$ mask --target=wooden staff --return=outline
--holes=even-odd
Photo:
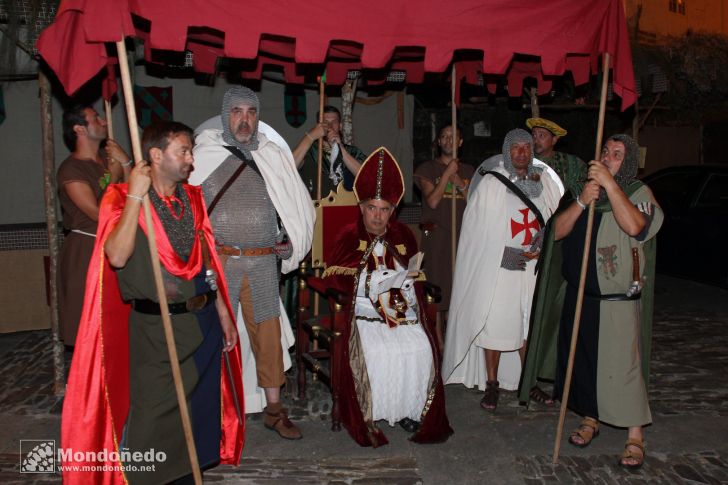
[[[172,371],[176,394],[182,420],[185,439],[194,479],[196,485],[203,485],[193,437],[191,421],[189,415],[182,380],[166,295],[163,283],[148,195],[144,195],[142,202],[147,229],[147,235],[154,278],[167,345]],[[143,159],[138,129],[130,75],[124,41],[116,42],[120,68],[125,102],[133,154],[135,162]]]
[[[108,139],[115,140],[113,128],[112,113],[111,104],[110,100],[104,100],[105,113],[107,126]]]
[[[575,352],[580,324],[587,268],[588,264],[595,206],[595,201],[589,203],[587,223],[579,284],[578,288],[568,361],[564,383],[564,387],[562,395],[559,418],[554,447],[552,464],[558,463],[561,439],[570,390],[573,370]],[[601,153],[604,122],[606,106],[607,89],[609,74],[609,53],[604,53],[603,57],[601,94],[596,143],[594,160],[598,160]]]
[[[450,182],[451,190],[451,274],[454,275],[456,258],[457,232],[457,221],[456,198],[457,192],[454,183]],[[453,158],[457,160],[458,154],[458,141],[457,124],[457,111],[455,95],[456,93],[456,67],[453,61],[451,81],[451,105],[452,109],[451,113],[452,123],[452,136]]]
[[[317,168],[318,168],[317,175],[317,195],[316,199],[320,200],[322,196],[321,190],[322,188],[322,174],[323,136],[318,141]],[[323,124],[323,114],[325,98],[325,94],[324,90],[325,84],[325,71],[319,80],[319,115],[318,122]]]
[[[322,195],[322,174],[323,152],[323,139],[326,134],[324,132],[324,136],[318,139],[317,168],[317,195],[316,199],[320,202]],[[319,108],[318,123],[322,125],[323,121],[325,100],[325,87],[326,73],[325,71],[319,79]],[[314,308],[313,313],[316,318],[319,314],[319,297],[318,293],[314,292]],[[319,277],[321,272],[320,268],[314,268],[315,276]],[[313,342],[315,351],[318,349],[318,342],[315,338]],[[317,373],[314,373],[314,377],[316,377]],[[323,241],[321,243],[323,246]]]

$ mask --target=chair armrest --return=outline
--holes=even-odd
[[[307,283],[313,290],[326,297],[331,299],[336,303],[340,305],[345,305],[350,300],[350,295],[337,289],[327,285],[325,281],[321,278],[312,276],[305,277]]]
[[[350,295],[333,287],[329,287],[326,291],[326,295],[336,303],[343,306],[347,304],[350,299]]]
[[[310,287],[315,291],[325,296],[327,291],[327,286],[323,279],[311,275],[307,275],[303,277],[309,287]]]

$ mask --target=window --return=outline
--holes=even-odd
[[[713,208],[728,209],[728,175],[714,174],[709,180],[702,192],[696,206],[698,207]]]
[[[649,181],[648,185],[653,192],[658,202],[663,208],[686,209],[692,204],[695,195],[705,178],[704,173],[688,172],[671,172],[662,175]]]
[[[669,0],[669,11],[677,13],[685,16],[686,12],[686,6],[685,4],[687,0]]]

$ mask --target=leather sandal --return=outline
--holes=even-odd
[[[530,399],[538,403],[548,406],[552,406],[554,403],[554,399],[539,387],[536,385],[531,388],[529,392]]]
[[[299,428],[289,420],[285,409],[281,408],[278,412],[272,412],[265,409],[264,426],[268,429],[276,431],[282,439],[297,440],[302,438],[302,434]]]
[[[499,396],[499,381],[495,380],[493,381],[487,381],[484,396],[480,402],[480,406],[484,409],[490,411],[494,411],[497,407]]]
[[[599,435],[599,425],[597,420],[586,416],[582,421],[579,426],[569,437],[569,443],[580,448],[586,448],[592,441],[595,438]],[[581,442],[575,441],[580,438]]]
[[[646,455],[644,441],[631,438],[626,441],[621,458],[618,463],[622,468],[634,470],[642,467]],[[637,448],[641,451],[638,454],[629,447]],[[629,459],[635,460],[635,463],[625,463],[625,460],[631,460]]]

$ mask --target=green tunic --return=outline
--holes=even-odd
[[[166,453],[166,460],[155,464],[155,473],[126,471],[130,484],[165,483],[191,473],[179,409],[177,403],[161,317],[131,311],[129,318],[129,413],[124,433],[124,445],[131,451],[145,451],[151,448]],[[213,415],[203,423],[196,419],[196,406],[192,396],[201,378],[196,354],[208,335],[204,334],[196,314],[186,313],[171,316],[181,373],[196,436],[198,458],[202,467],[211,465],[219,460],[218,450],[213,448],[211,454],[198,440],[200,425],[210,430],[220,430],[219,415]],[[134,252],[124,268],[117,271],[120,291],[124,300],[139,299],[157,300],[146,235],[140,228],[137,232]],[[195,279],[187,280],[170,275],[162,265],[162,275],[169,303],[184,301],[200,292],[195,286]],[[205,399],[218,402],[213,408],[219,408],[219,387],[217,393],[210,392]],[[216,369],[219,386],[219,364]],[[219,328],[212,327],[215,332],[220,333]]]
[[[619,229],[608,204],[596,210],[586,288],[586,295],[624,294],[632,280],[631,248],[638,248],[640,255],[640,271],[645,283],[640,301],[606,301],[587,296],[584,301],[570,405],[575,410],[618,426],[639,426],[651,421],[646,391],[650,350],[654,275],[655,235],[661,226],[663,215],[647,187],[636,181],[626,191],[634,205],[651,213],[649,226],[636,238],[629,237]],[[545,245],[533,314],[532,329],[519,397],[522,401],[528,401],[528,392],[535,383],[537,378],[556,379],[556,395],[560,395],[573,317],[573,302],[576,291],[584,233],[579,226],[585,226],[586,211],[565,241],[554,243],[552,233]],[[559,346],[560,371],[555,373],[557,337],[560,319],[562,327]],[[565,298],[567,303],[562,316],[561,308]],[[566,259],[561,271],[562,256]]]

